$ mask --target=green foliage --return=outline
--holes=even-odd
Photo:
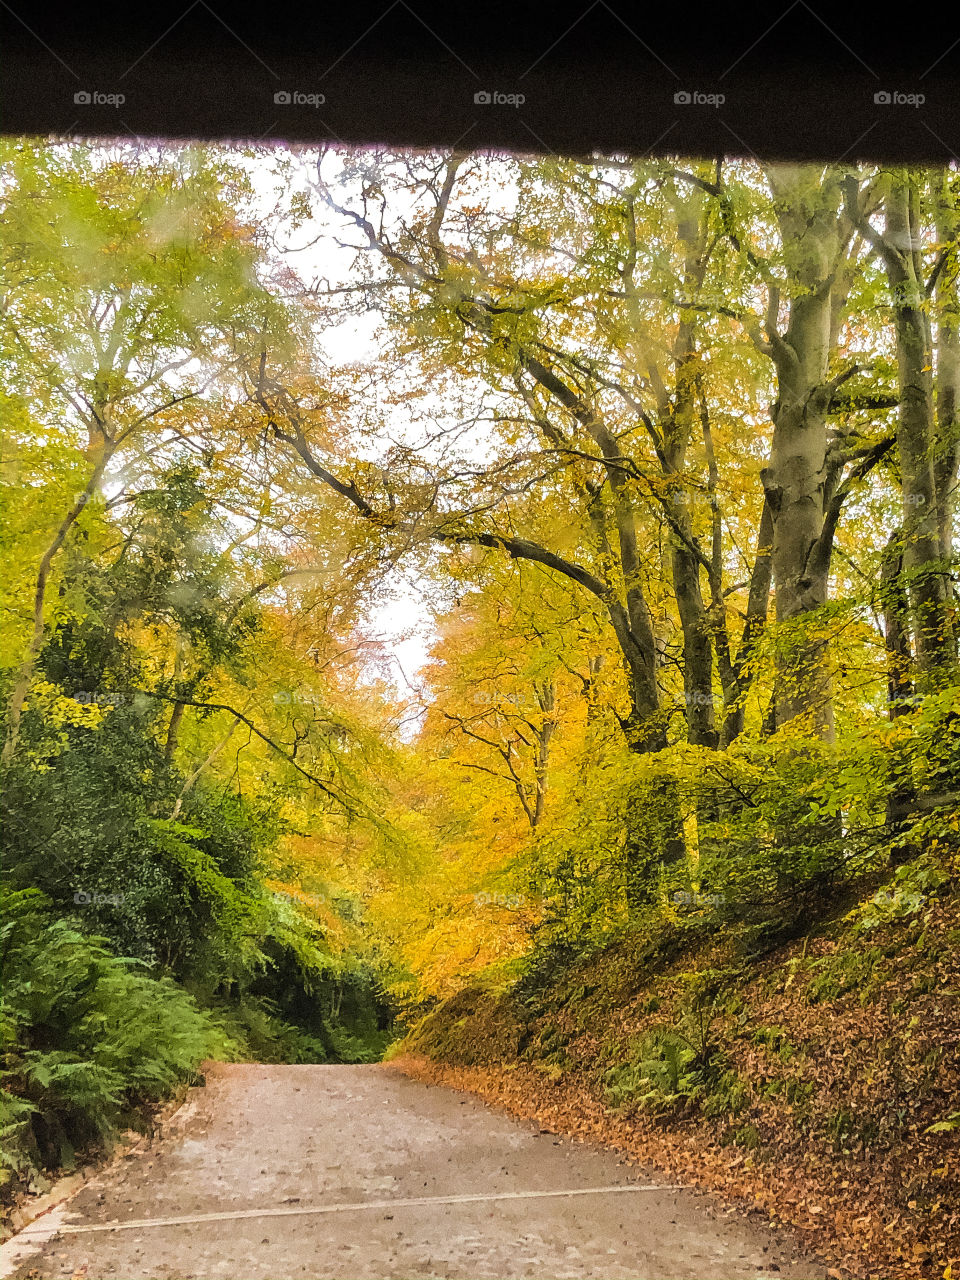
[[[890,884],[880,890],[847,917],[853,922],[853,933],[868,933],[890,923],[906,921],[916,916],[936,891],[949,882],[949,874],[928,855],[897,868]]]
[[[883,952],[878,946],[863,950],[842,948],[833,954],[809,964],[813,974],[806,988],[805,995],[810,1004],[834,1001],[854,990],[858,991],[861,1004],[866,1003],[870,998],[884,958]]]
[[[955,1111],[941,1121],[936,1122],[925,1129],[924,1133],[954,1132],[960,1129],[960,1111]]]
[[[758,1131],[755,1125],[748,1123],[736,1129],[731,1136],[731,1142],[748,1150],[754,1150],[760,1145],[760,1139]]]
[[[501,991],[472,985],[464,989],[427,1014],[414,1026],[403,1044],[412,1051],[465,1065],[484,1065],[515,1060],[528,1034],[528,1026],[524,1011],[512,996]]]
[[[725,1116],[736,1116],[749,1104],[751,1096],[750,1085],[734,1070],[722,1071],[710,1085],[702,1100],[701,1109],[704,1115],[711,1118],[721,1118]]]
[[[663,1109],[698,1098],[703,1091],[703,1074],[697,1067],[698,1054],[683,1035],[674,1030],[666,1029],[650,1033],[641,1041],[636,1060],[612,1068],[605,1074],[605,1086],[608,1097],[614,1105],[621,1106],[628,1104]]]
[[[7,771],[4,798],[5,871],[12,885],[38,887],[84,928],[108,937],[121,953],[163,965],[182,978],[218,984],[254,974],[263,962],[256,945],[257,889],[253,871],[258,856],[249,836],[240,866],[228,824],[198,825],[216,806],[195,795],[188,814],[196,826],[153,817],[151,811],[172,804],[175,783],[154,740],[155,708],[118,707],[99,726],[65,725],[52,741],[52,714],[44,714],[41,703],[25,717],[24,735],[36,755],[19,757]],[[236,874],[236,880],[222,871],[221,860]]]
[[[124,694],[104,712],[83,706],[50,683],[27,706],[21,735],[22,749],[6,769],[3,795],[5,868],[11,886],[40,888],[77,929],[104,937],[118,954],[135,957],[182,982],[204,1004],[251,1002],[250,1045],[272,1060],[326,1061],[383,1039],[389,1017],[378,975],[354,956],[338,957],[318,919],[265,889],[264,878],[275,869],[275,846],[284,829],[271,792],[242,797],[225,785],[202,779],[184,793],[185,779],[162,749],[163,703]],[[104,643],[104,629],[79,624],[89,613],[56,630],[43,656],[48,672],[66,681],[68,688],[118,684],[138,668],[138,657],[129,641]],[[347,1024],[341,1045],[329,1037],[341,1016]],[[87,602],[102,600],[93,585],[87,582]],[[176,802],[181,811],[177,820],[169,817]],[[243,1042],[242,1017],[236,1032]]]
[[[329,1044],[280,1016],[277,1005],[265,998],[257,999],[247,998],[238,1002],[221,1002],[213,1004],[212,1011],[231,1037],[243,1046],[244,1056],[258,1062],[281,1063],[318,1063],[343,1060],[338,1057],[331,1056]]]
[[[3,893],[3,923],[0,930],[3,976],[2,1050],[3,1090],[12,1099],[6,1136],[10,1152],[4,1180],[42,1166],[72,1163],[74,1150],[103,1143],[136,1118],[138,1107],[169,1095],[179,1083],[192,1079],[199,1062],[206,1057],[235,1055],[242,1048],[170,978],[153,978],[135,961],[115,958],[99,938],[86,935],[52,913],[50,901],[34,890]]]
[[[722,1006],[724,991],[733,978],[729,971],[705,968],[679,974],[680,993],[674,1025],[651,1030],[641,1041],[635,1058],[610,1069],[604,1078],[609,1098],[617,1104],[632,1103],[664,1110],[679,1104],[688,1105],[699,1101],[716,1112],[739,1109],[742,1104],[736,1073],[725,1071],[714,1026]]]

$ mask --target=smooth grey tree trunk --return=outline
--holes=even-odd
[[[827,437],[826,415],[834,387],[827,380],[833,326],[834,278],[842,250],[839,213],[840,191],[838,179],[814,166],[774,167],[768,174],[777,209],[788,281],[788,319],[784,333],[769,332],[777,380],[777,399],[772,410],[774,429],[769,461],[761,476],[773,519],[772,563],[777,621],[783,633],[776,680],[775,717],[778,729],[801,716],[809,718],[818,736],[830,740],[834,733],[827,642],[801,624],[827,601],[827,569],[818,553],[824,528]]]

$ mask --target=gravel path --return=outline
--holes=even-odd
[[[68,1201],[4,1246],[5,1274],[21,1278],[85,1276],[89,1280],[320,1280],[412,1280],[419,1276],[461,1280],[742,1280],[821,1280],[824,1267],[800,1260],[788,1241],[765,1233],[698,1193],[672,1188],[663,1176],[622,1161],[609,1151],[573,1143],[492,1111],[472,1097],[413,1081],[384,1067],[216,1064],[161,1136],[111,1165]]]

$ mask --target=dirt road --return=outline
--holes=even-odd
[[[471,1097],[416,1082],[379,1066],[218,1065],[209,1072],[207,1088],[195,1089],[162,1136],[112,1165],[65,1204],[4,1246],[8,1274],[23,1278],[87,1276],[88,1280],[302,1280],[385,1280],[433,1277],[484,1280],[536,1277],[540,1280],[749,1280],[823,1277],[823,1267],[799,1261],[788,1245],[723,1212],[704,1196],[670,1187],[666,1180],[600,1149],[575,1144],[493,1112]]]

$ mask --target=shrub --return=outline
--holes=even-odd
[[[5,1110],[2,1186],[44,1167],[73,1165],[75,1149],[100,1146],[139,1117],[144,1106],[169,1095],[179,1083],[193,1078],[198,1063],[209,1056],[233,1056],[239,1048],[221,1025],[170,979],[151,977],[140,962],[111,955],[102,939],[81,934],[70,923],[51,914],[49,900],[35,890],[4,893],[0,949],[3,979],[2,1070]]]
[[[696,1098],[702,1093],[703,1075],[696,1065],[697,1055],[685,1037],[668,1028],[649,1033],[640,1044],[638,1060],[616,1066],[606,1073],[604,1081],[608,1098],[616,1106],[634,1104],[663,1110]]]

